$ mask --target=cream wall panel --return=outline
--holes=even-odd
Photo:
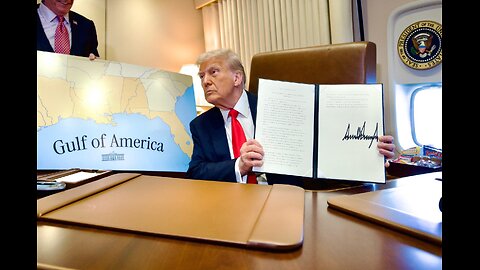
[[[191,0],[107,0],[106,41],[106,57],[111,60],[146,66],[154,67],[164,70],[178,72],[183,64],[195,63],[197,56],[205,50],[205,41],[203,31],[202,11],[195,8],[195,2]]]
[[[72,10],[83,15],[88,18],[94,21],[97,32],[98,46],[98,50],[101,58],[106,60],[106,0],[75,0],[73,5]]]

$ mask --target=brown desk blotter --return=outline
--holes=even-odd
[[[291,249],[301,246],[303,242],[304,204],[304,189],[289,185],[251,185],[221,182],[183,179],[125,173],[120,173],[109,176],[91,183],[37,200],[37,217],[42,220],[59,221],[154,234],[236,244],[248,246],[275,249]]]
[[[336,209],[367,220],[378,223],[391,228],[437,244],[442,244],[442,214],[439,208],[439,201],[442,196],[442,182],[435,179],[437,177],[441,177],[441,172],[437,172],[416,176],[410,176],[410,183],[393,188],[351,195],[343,195],[330,197],[327,201],[329,207]],[[412,179],[415,177],[419,179]]]

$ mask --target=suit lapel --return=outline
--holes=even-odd
[[[220,160],[226,160],[230,159],[230,151],[228,147],[228,143],[226,134],[224,126],[224,122],[223,117],[220,111],[216,106],[210,110],[214,110],[212,113],[212,121],[209,122],[210,124],[208,132],[210,133],[212,140],[213,151],[215,151],[215,156],[220,157]]]
[[[54,50],[51,45],[43,29],[43,27],[39,17],[38,12],[36,12],[37,22],[36,21],[37,25],[37,50],[47,51],[50,52],[54,52]]]
[[[78,30],[78,22],[75,17],[75,16],[71,11],[69,14],[69,19],[71,30],[71,34],[72,38],[71,43],[71,54],[75,54],[77,49],[75,45],[78,44],[79,35]]]
[[[256,121],[257,107],[257,103],[258,97],[253,94],[252,94],[247,91],[247,95],[251,112],[252,116],[253,124],[254,122],[254,128],[256,125]]]

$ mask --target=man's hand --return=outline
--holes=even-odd
[[[259,142],[254,139],[248,139],[242,146],[240,150],[239,163],[239,167],[241,175],[245,175],[252,170],[252,167],[257,166],[263,166],[263,157],[264,153],[263,148]]]
[[[393,136],[389,135],[385,135],[383,136],[379,136],[379,141],[377,145],[378,151],[388,159],[391,159],[396,156],[395,155],[395,146],[393,143],[394,139]],[[385,167],[389,167],[389,164],[388,160],[385,163]]]

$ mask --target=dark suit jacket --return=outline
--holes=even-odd
[[[71,27],[72,38],[71,43],[71,50],[69,54],[79,56],[88,57],[90,53],[92,53],[99,57],[99,54],[97,49],[98,45],[98,41],[97,36],[96,29],[95,25],[93,21],[75,12],[71,11],[69,13],[69,20]],[[36,13],[37,21],[37,50],[50,52],[54,52],[54,50],[50,44],[43,29],[38,13]],[[37,9],[39,5],[38,3]]]
[[[190,129],[194,145],[192,157],[187,173],[187,177],[193,179],[214,180],[230,182],[236,182],[235,169],[234,170],[235,159],[231,159],[228,144],[226,133],[224,126],[224,121],[219,108],[215,107],[194,118],[190,124]],[[269,184],[288,184],[292,185],[303,186],[301,178],[290,176],[274,174],[267,174],[267,180]],[[254,123],[256,122],[257,104],[257,98],[254,94],[247,92],[248,99]]]

